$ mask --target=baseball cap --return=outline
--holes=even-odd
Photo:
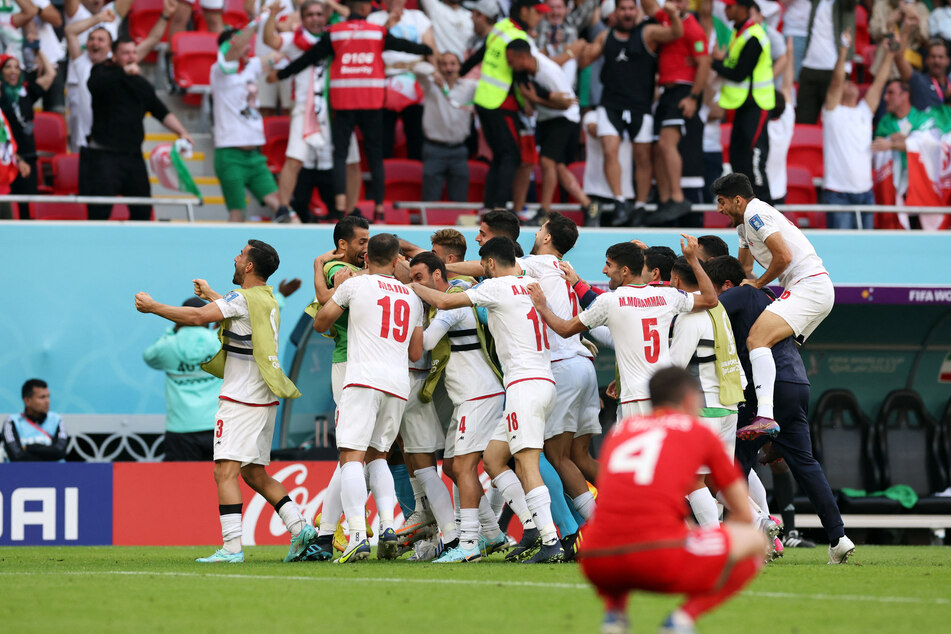
[[[476,11],[489,18],[495,18],[500,15],[501,11],[497,0],[473,0],[475,1],[464,2],[463,4],[465,8]]]
[[[510,15],[515,15],[520,8],[525,7],[533,7],[540,13],[546,13],[550,12],[550,7],[539,0],[516,0],[512,3]]]

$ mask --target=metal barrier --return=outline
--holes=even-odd
[[[183,197],[158,198],[152,197],[119,197],[97,196],[59,195],[0,195],[0,203],[8,202],[13,203],[21,202],[94,204],[113,205],[117,204],[185,207],[187,221],[194,223],[195,219],[194,207],[202,205],[202,201],[193,196]]]

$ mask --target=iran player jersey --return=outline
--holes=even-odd
[[[578,298],[572,286],[565,278],[559,264],[559,259],[552,255],[531,255],[518,260],[528,275],[537,280],[545,294],[548,305],[554,314],[563,319],[570,320],[580,312]],[[553,362],[576,356],[591,358],[591,354],[581,342],[581,336],[577,335],[567,338],[563,338],[546,326],[551,352],[551,358]]]
[[[495,341],[497,354],[502,367],[504,384],[506,389],[515,382],[537,379],[555,382],[551,370],[550,341],[546,325],[532,303],[527,286],[537,280],[529,276],[521,275],[488,279],[464,292],[474,305],[486,308],[489,329]]]
[[[629,417],[616,425],[606,437],[601,451],[597,506],[592,517],[586,525],[582,553],[585,548],[595,549],[634,543],[684,538],[688,531],[684,520],[688,512],[686,497],[695,487],[696,473],[700,467],[709,467],[716,485],[722,490],[742,477],[718,437],[692,416],[668,410],[661,409],[648,416]]]
[[[792,257],[791,263],[778,275],[778,281],[786,290],[802,279],[827,272],[814,248],[799,228],[777,210],[763,201],[754,198],[747,205],[744,216],[744,223],[737,228],[740,248],[748,248],[754,258],[764,269],[768,269],[772,261],[772,255],[765,243],[766,239],[775,233],[780,233]]]
[[[607,324],[614,342],[621,384],[620,403],[649,399],[648,382],[657,370],[671,365],[668,347],[671,322],[676,314],[690,312],[694,305],[694,296],[668,286],[626,285],[598,297],[578,318],[589,330]]]
[[[409,394],[408,347],[415,328],[422,327],[423,310],[421,301],[410,289],[390,275],[364,275],[349,278],[334,292],[333,301],[343,308],[350,308],[348,330],[347,364],[344,387],[369,387],[406,400]]]

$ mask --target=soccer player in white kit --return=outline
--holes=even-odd
[[[668,349],[668,335],[673,317],[679,313],[705,310],[717,304],[716,292],[696,257],[697,239],[683,234],[682,249],[697,276],[701,291],[700,295],[691,295],[667,286],[652,286],[647,284],[650,274],[646,270],[643,250],[637,245],[627,242],[613,245],[606,251],[606,264],[602,272],[608,277],[612,292],[602,294],[583,312],[569,320],[558,317],[547,305],[545,294],[538,285],[529,287],[534,304],[549,326],[562,337],[569,337],[606,324],[614,341],[620,378],[619,401],[622,419],[635,415],[644,415],[650,412],[648,382],[657,370],[671,365]]]
[[[486,241],[480,250],[485,281],[462,293],[441,293],[414,282],[413,288],[425,302],[441,310],[477,306],[486,308],[489,328],[495,340],[497,352],[502,368],[506,396],[504,414],[484,455],[484,465],[494,484],[528,529],[538,531],[542,544],[538,552],[526,561],[533,563],[564,561],[565,557],[550,510],[550,494],[541,477],[538,464],[544,441],[545,424],[554,406],[555,382],[552,374],[547,328],[531,303],[527,286],[538,282],[524,275],[516,263],[514,243],[510,239],[499,237]],[[517,476],[506,465],[513,454],[516,460]],[[524,491],[524,502],[518,496]]]
[[[313,328],[322,333],[349,308],[346,376],[339,406],[336,430],[337,445],[340,452],[340,478],[341,498],[350,533],[349,544],[337,562],[344,563],[367,558],[370,551],[364,514],[368,481],[377,504],[381,530],[378,558],[394,558],[398,541],[392,524],[396,497],[392,475],[387,464],[386,457],[397,435],[410,388],[407,358],[415,362],[422,356],[422,306],[418,298],[393,276],[399,257],[398,239],[393,234],[378,234],[369,240],[367,247],[368,274],[349,278],[338,287],[332,299],[317,312]]]
[[[754,260],[767,270],[760,276],[744,280],[743,284],[761,289],[776,279],[785,291],[757,318],[746,341],[752,370],[754,386],[758,402],[757,415],[750,424],[736,431],[738,438],[749,440],[765,434],[774,437],[779,433],[779,425],[774,421],[773,398],[776,370],[771,347],[790,335],[802,344],[833,309],[835,296],[833,285],[821,260],[804,234],[780,212],[768,204],[754,197],[752,186],[745,175],[733,173],[719,178],[710,187],[717,201],[718,212],[728,217],[739,235],[739,259],[748,275],[752,275]]]

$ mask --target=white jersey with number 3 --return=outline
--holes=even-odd
[[[555,315],[563,319],[570,320],[579,313],[579,305],[577,295],[569,282],[565,279],[559,264],[559,259],[552,255],[533,255],[518,259],[526,273],[537,280],[545,294],[549,307]],[[553,362],[576,356],[591,357],[591,353],[582,345],[580,335],[563,338],[546,326],[551,350],[551,358]]]
[[[801,230],[775,208],[758,199],[753,199],[748,204],[745,211],[743,225],[737,227],[740,248],[748,248],[754,258],[764,269],[768,269],[772,261],[772,254],[765,243],[767,238],[775,233],[780,233],[791,255],[791,262],[778,276],[778,281],[786,290],[802,279],[827,272],[814,248]]]
[[[526,286],[538,280],[524,276],[505,276],[486,280],[465,292],[472,303],[477,306],[486,307],[489,329],[495,341],[497,355],[502,366],[505,389],[515,382],[534,379],[541,379],[555,382],[551,371],[550,342],[546,325],[535,309]]]
[[[668,340],[671,322],[676,314],[691,311],[694,305],[694,296],[670,287],[642,285],[625,285],[612,292],[601,294],[579,317],[582,323],[589,329],[603,325],[607,325],[614,340],[621,385],[620,403],[649,399],[648,382],[657,370],[671,365]]]
[[[404,399],[408,398],[410,387],[408,364],[408,348],[414,329],[422,326],[423,309],[419,298],[407,287],[390,275],[363,275],[347,279],[334,293],[333,300],[339,306],[350,309],[349,313],[346,375],[344,387],[355,386],[372,388]]]

